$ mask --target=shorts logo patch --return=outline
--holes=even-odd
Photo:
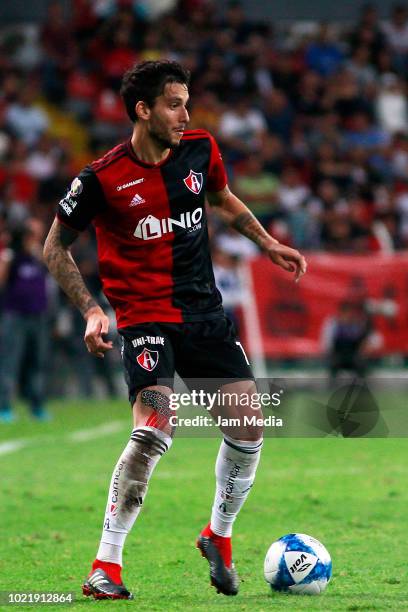
[[[189,175],[183,179],[185,184],[189,190],[195,194],[199,194],[202,188],[203,184],[203,177],[202,173],[198,173],[191,170],[190,171]]]
[[[154,351],[144,348],[142,352],[137,356],[137,361],[139,365],[143,368],[148,371],[152,371],[156,366],[159,360],[159,355],[158,351]]]

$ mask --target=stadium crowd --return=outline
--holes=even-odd
[[[39,24],[17,24],[0,30],[0,290],[2,309],[12,307],[4,296],[16,242],[21,246],[21,230],[36,221],[36,233],[44,235],[52,221],[58,201],[81,168],[130,134],[130,127],[118,92],[122,74],[133,62],[159,58],[176,59],[191,71],[191,126],[211,130],[221,146],[234,192],[241,197],[276,238],[299,249],[344,253],[390,252],[408,247],[408,108],[406,96],[408,72],[408,11],[406,5],[396,5],[387,20],[381,21],[374,5],[364,6],[357,24],[297,23],[284,25],[252,21],[238,2],[231,2],[222,14],[214,0],[167,0],[161,3],[126,0],[72,0],[70,14],[65,14],[61,2],[51,2],[45,20]],[[237,287],[235,272],[238,258],[256,255],[256,246],[211,220],[216,277],[233,302]],[[60,294],[47,288],[50,310],[54,315],[53,336],[63,353],[79,355],[76,364],[82,392],[90,393],[87,357],[71,338],[80,336],[81,323]],[[93,291],[100,292],[92,231],[85,233],[73,248],[83,274]],[[109,377],[109,366],[100,371],[110,393],[115,394],[114,383]],[[37,247],[29,256],[38,257]]]

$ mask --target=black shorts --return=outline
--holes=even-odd
[[[237,339],[234,327],[231,321],[224,316],[214,319],[199,322],[179,323],[144,323],[118,330],[122,337],[122,356],[129,393],[129,401],[133,405],[138,392],[146,386],[157,385],[159,380],[167,379],[171,386],[176,371],[182,379],[221,379],[225,382],[237,380],[253,380],[253,374],[243,347]]]

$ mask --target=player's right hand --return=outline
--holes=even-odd
[[[89,352],[98,357],[103,358],[106,351],[111,349],[113,345],[111,340],[107,342],[103,339],[103,335],[107,334],[109,329],[109,319],[108,317],[99,306],[91,307],[86,313],[85,318],[87,322],[84,340]]]
[[[306,273],[307,265],[305,258],[297,250],[282,244],[276,241],[274,241],[264,249],[272,261],[277,265],[289,272],[295,272],[295,281],[298,282],[301,276]]]

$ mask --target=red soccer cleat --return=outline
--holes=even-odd
[[[133,599],[133,594],[128,591],[121,579],[121,566],[117,564],[109,563],[96,560],[93,564],[92,569],[86,580],[82,586],[82,591],[85,596],[92,596],[96,599]]]
[[[203,529],[198,538],[197,543],[197,547],[201,552],[202,556],[209,562],[210,568],[210,580],[212,585],[217,589],[217,593],[222,593],[229,596],[237,594],[239,589],[239,579],[232,560],[232,555],[231,538],[223,537],[216,534],[211,531],[210,524]]]

